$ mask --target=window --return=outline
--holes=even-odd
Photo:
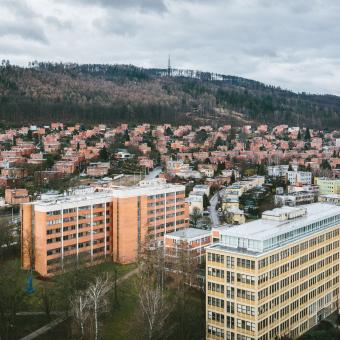
[[[223,329],[212,326],[209,325],[208,328],[208,334],[210,334],[217,337],[224,338],[224,331]]]
[[[211,276],[217,277],[220,278],[224,278],[224,270],[216,269],[217,268],[208,267],[208,275]]]

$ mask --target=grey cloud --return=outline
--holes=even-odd
[[[1,5],[7,8],[17,15],[17,16],[24,17],[34,17],[38,14],[32,10],[32,9],[25,0],[1,0]]]
[[[61,20],[54,16],[47,16],[43,19],[45,20],[47,24],[53,25],[55,27],[59,29],[66,29],[70,30],[72,28],[72,24],[71,21],[65,21]]]
[[[127,36],[134,36],[137,32],[140,27],[140,24],[135,21],[130,20],[115,16],[112,15],[107,18],[103,19],[96,19],[93,21],[93,25],[100,30],[105,33],[109,34],[113,34]]]
[[[9,0],[0,0],[13,12],[16,18],[10,19],[11,27],[0,22],[0,46],[4,43],[12,44],[12,56],[14,60],[22,61],[15,49],[22,42],[5,38],[10,34],[41,42],[49,40],[49,45],[40,44],[38,49],[30,49],[27,53],[28,60],[35,60],[37,56],[46,60],[61,60],[82,62],[125,63],[155,67],[166,67],[167,57],[170,52],[174,67],[190,68],[247,77],[288,88],[304,91],[321,91],[340,94],[340,77],[339,62],[340,58],[338,13],[340,13],[340,0],[287,0],[283,1],[267,0],[105,0],[31,0],[27,1]],[[19,4],[16,9],[13,3]]]
[[[166,1],[162,0],[75,0],[75,3],[81,3],[87,5],[92,5],[100,6],[105,8],[126,9],[131,8],[135,8],[139,10],[146,11],[160,12],[161,13],[167,11]]]
[[[27,24],[11,23],[2,23],[4,22],[0,23],[0,36],[18,36],[22,38],[22,39],[26,39],[34,41],[45,44],[49,44],[47,38],[44,33],[39,27],[26,25]]]
[[[36,12],[29,6],[27,1],[23,0],[2,0],[0,4],[0,8],[6,9],[10,15],[14,16],[15,20],[9,20],[5,15],[0,23],[0,36],[17,36],[23,39],[34,41],[44,44],[48,44],[48,40],[44,31],[43,25],[42,27],[39,22],[41,16]]]
[[[154,12],[163,13],[168,11],[168,6],[172,4],[186,3],[190,3],[195,4],[201,3],[201,4],[209,2],[211,4],[223,1],[224,0],[73,0],[74,3],[80,3],[93,6],[93,5],[98,6],[105,8],[118,9],[135,9],[139,10],[143,12]]]

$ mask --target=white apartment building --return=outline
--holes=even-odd
[[[311,172],[303,171],[287,171],[287,179],[288,181],[291,185],[300,184],[308,185],[312,183],[312,174]]]
[[[274,165],[272,166],[268,166],[267,168],[267,172],[268,176],[275,177],[285,177],[289,169],[289,165]],[[292,169],[295,171],[299,170],[298,169],[298,166],[296,165],[292,165]]]

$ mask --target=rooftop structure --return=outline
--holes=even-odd
[[[170,193],[174,191],[184,191],[185,189],[184,185],[168,184],[163,180],[157,178],[156,180],[144,181],[135,186],[128,187],[112,186],[108,188],[103,188],[87,187],[80,191],[62,196],[54,196],[51,198],[45,196],[44,199],[34,202],[35,208],[38,211],[44,211],[46,212],[56,210],[57,207],[65,209],[81,206],[85,206],[87,202],[94,202],[98,199],[101,203],[103,199],[107,199],[107,201],[111,201],[113,197],[120,198],[125,198],[139,196],[150,196],[167,193]]]
[[[288,207],[278,208],[271,211],[267,211],[261,219],[249,222],[232,228],[225,231],[221,231],[221,246],[225,246],[237,249],[247,250],[255,252],[261,253],[288,243],[292,241],[306,236],[314,232],[334,225],[340,222],[340,207],[331,204],[323,203],[316,203],[296,208],[294,207]]]
[[[208,230],[193,228],[188,228],[180,230],[168,234],[168,237],[177,238],[183,240],[187,240],[203,236],[207,236],[211,234],[211,232],[212,231]]]

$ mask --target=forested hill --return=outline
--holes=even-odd
[[[293,125],[303,125],[315,128],[340,128],[340,97],[328,95],[313,95],[304,93],[298,94],[255,81],[237,77],[187,70],[145,69],[129,65],[93,65],[33,63],[27,69],[3,63],[0,67],[0,120],[3,125],[20,125],[26,123],[48,123],[52,121],[95,123],[115,123],[124,121],[137,122],[152,122],[156,123],[167,122],[178,124],[186,123],[243,124],[247,122],[275,124],[282,123]]]

